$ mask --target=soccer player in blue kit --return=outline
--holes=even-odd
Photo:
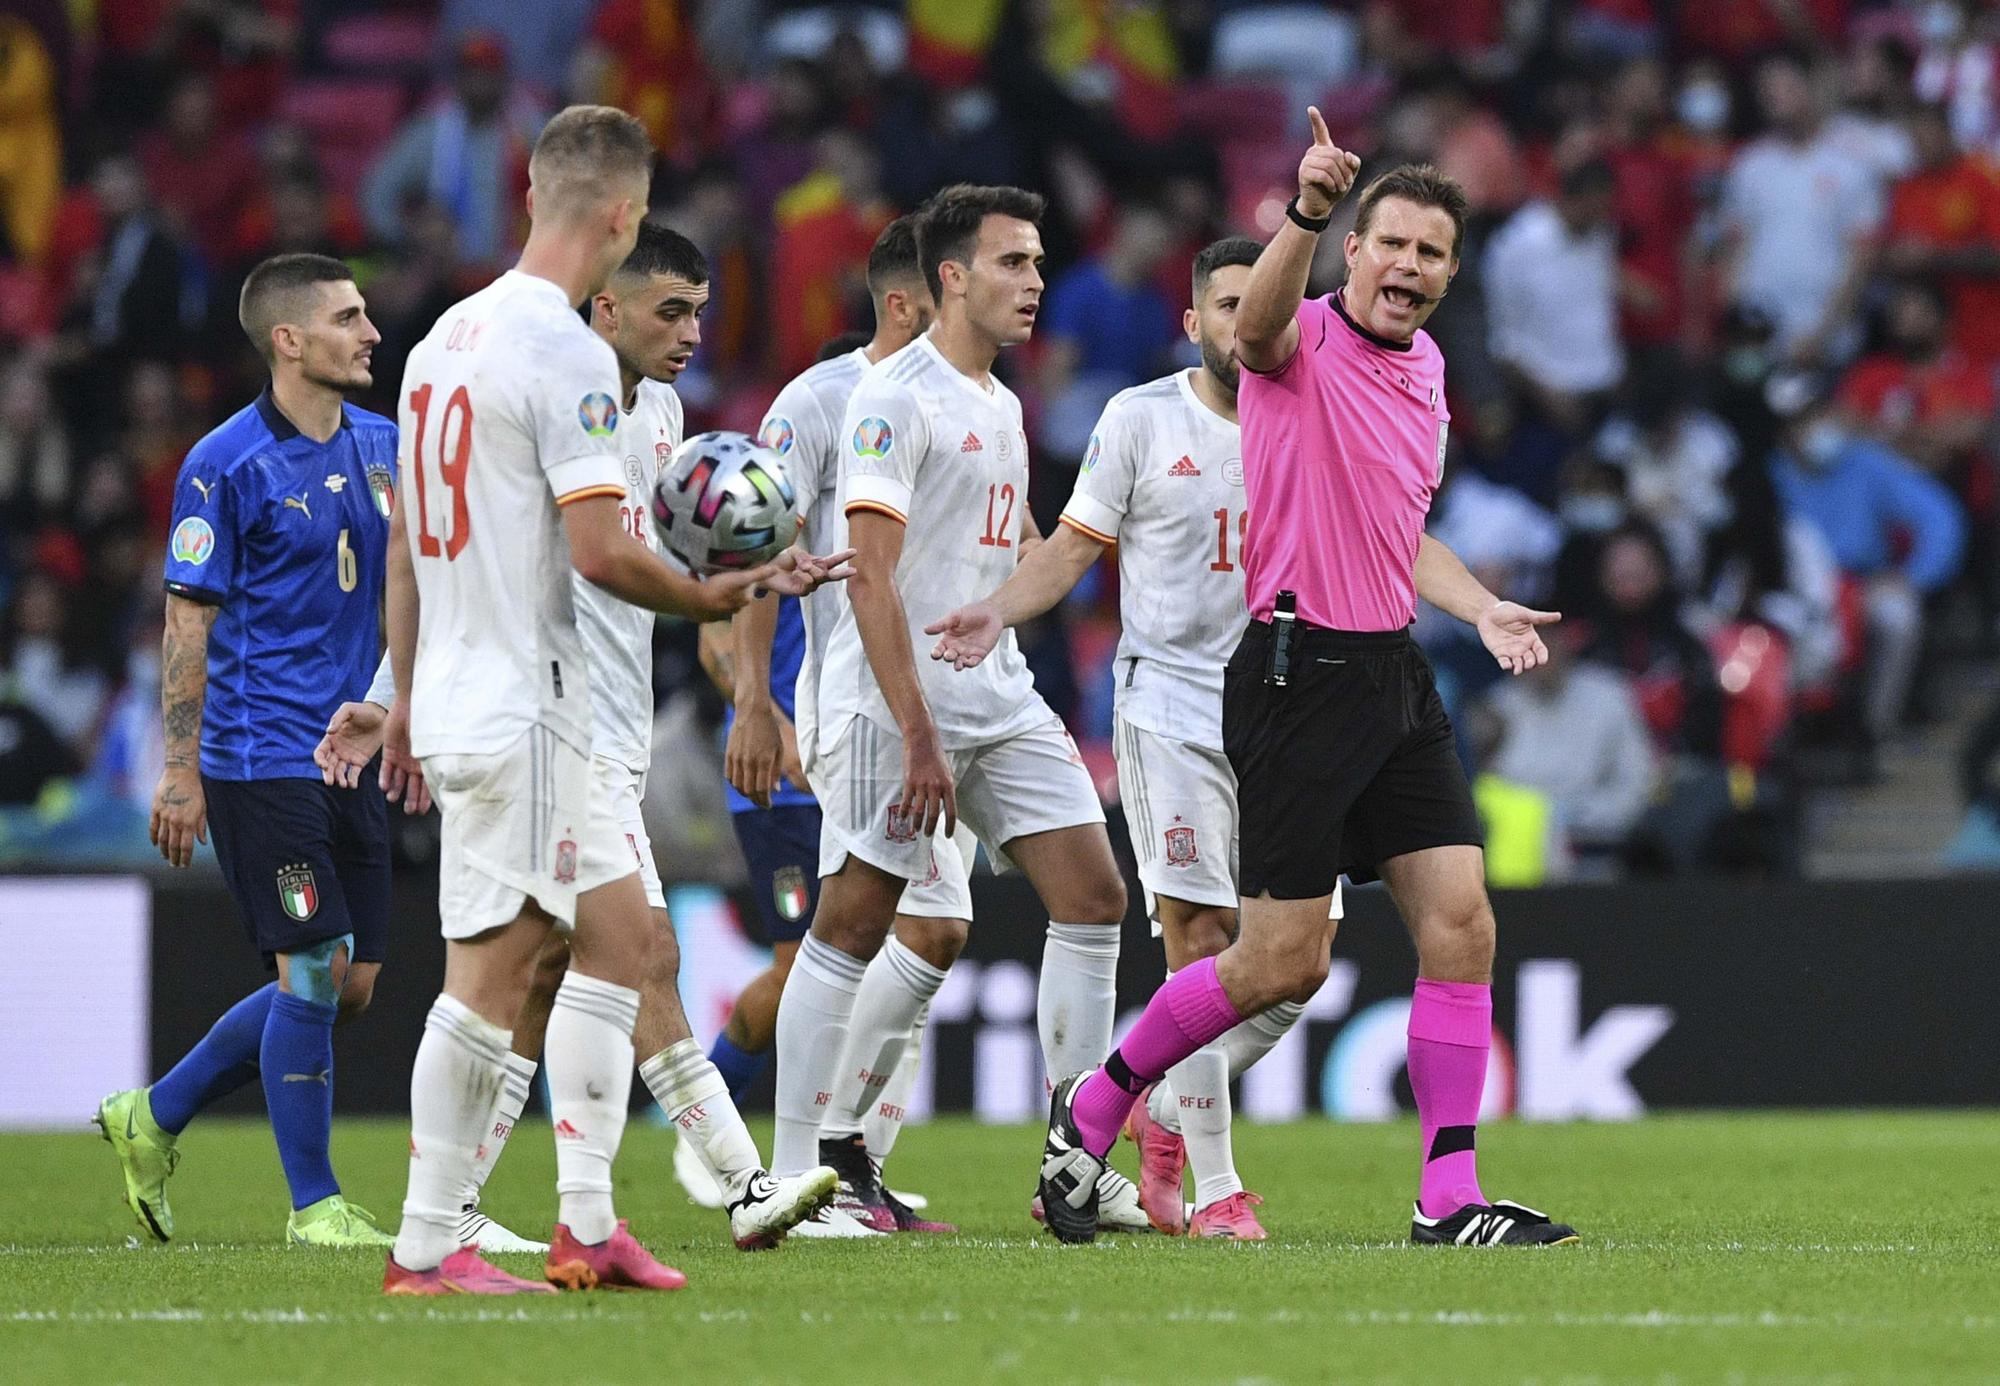
[[[175,483],[161,680],[166,759],[152,810],[152,839],[172,866],[186,867],[211,830],[218,861],[249,935],[278,978],[243,998],[157,1083],[106,1097],[94,1119],[122,1163],[127,1203],[148,1235],[166,1242],[174,1229],[165,1186],[180,1157],[176,1139],[201,1109],[259,1076],[293,1204],[286,1239],[295,1246],[388,1246],[392,1239],[342,1196],[329,1160],[334,1022],[366,1008],[385,953],[389,887],[388,812],[376,775],[361,775],[351,787],[324,784],[313,754],[331,715],[343,700],[394,696],[369,690],[381,653],[380,611],[398,447],[395,422],[345,403],[344,394],[371,385],[370,355],[379,338],[349,268],[336,259],[287,253],[257,265],[242,288],[238,319],[271,368],[270,387],[192,448]],[[429,802],[420,782],[403,795],[408,812]]]

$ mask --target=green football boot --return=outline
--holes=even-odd
[[[333,1194],[291,1214],[287,1227],[287,1243],[292,1246],[384,1249],[394,1246],[395,1238],[378,1227],[372,1214],[338,1194]]]
[[[180,1160],[175,1137],[159,1128],[152,1118],[148,1090],[143,1088],[113,1093],[102,1100],[93,1120],[120,1161],[125,1187],[125,1202],[148,1235],[163,1243],[172,1239],[173,1222],[165,1185]]]

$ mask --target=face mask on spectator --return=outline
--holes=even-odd
[[[1681,121],[1695,131],[1706,134],[1720,133],[1727,124],[1730,114],[1730,97],[1726,88],[1718,82],[1698,81],[1683,87],[1677,99],[1677,113]]]
[[[1626,506],[1617,496],[1601,493],[1585,493],[1565,497],[1560,504],[1560,515],[1566,527],[1575,532],[1590,534],[1606,533],[1617,527],[1626,517]]]
[[[1809,425],[1801,439],[1802,459],[1813,469],[1824,470],[1832,465],[1845,439],[1844,431],[1832,419],[1822,418]]]

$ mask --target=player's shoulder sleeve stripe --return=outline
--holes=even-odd
[[[1067,512],[1059,516],[1059,522],[1095,540],[1108,547],[1115,547],[1118,541],[1113,535],[1105,533],[1085,523],[1074,515]]]
[[[169,580],[163,584],[167,593],[205,606],[222,606],[225,602],[228,594],[216,589]]]
[[[865,511],[882,514],[906,525],[908,521],[905,513],[883,502],[866,499],[854,499],[847,503],[844,513],[850,516],[858,512]]]
[[[556,499],[557,506],[566,506],[577,501],[601,496],[623,499],[627,493],[625,487],[605,484],[599,484],[582,487],[559,495]]]
[[[907,384],[916,380],[929,371],[932,363],[928,353],[914,345],[902,351],[884,374],[886,378],[899,384]]]

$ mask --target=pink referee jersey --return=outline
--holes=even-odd
[[[1414,566],[1426,516],[1443,468],[1449,413],[1444,399],[1444,358],[1429,334],[1420,330],[1406,349],[1376,337],[1351,322],[1334,295],[1302,302],[1297,316],[1301,337],[1293,357],[1271,373],[1242,371],[1239,401],[1248,522],[1243,552],[1249,613],[1256,620],[1269,620],[1278,590],[1296,591],[1298,618],[1317,627],[1359,632],[1401,629],[1415,620]]]

